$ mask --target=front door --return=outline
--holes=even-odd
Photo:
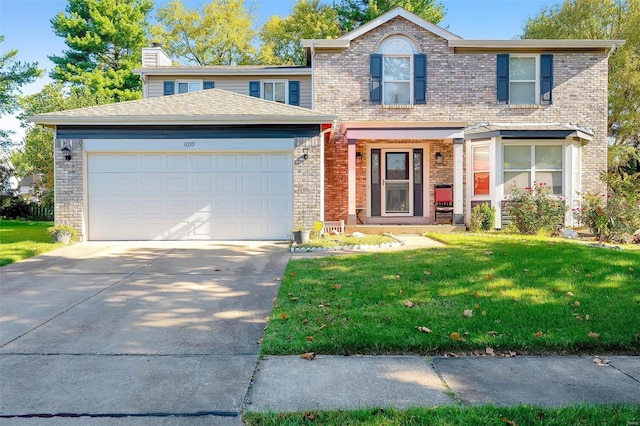
[[[423,216],[423,149],[395,149],[371,149],[370,198],[371,216],[395,217],[410,216]]]

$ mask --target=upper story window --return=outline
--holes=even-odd
[[[403,105],[422,104],[426,103],[426,55],[416,53],[415,47],[407,38],[400,36],[393,36],[383,42],[377,54],[372,54],[370,66],[371,78],[370,98],[372,103],[387,105]]]
[[[548,105],[552,103],[553,76],[553,55],[520,55],[498,54],[497,59],[497,98],[499,103],[514,105]]]
[[[262,80],[260,81],[249,81],[249,92],[250,96],[285,104],[300,106],[300,81],[294,80]]]
[[[261,89],[262,96],[260,96],[264,99],[281,103],[286,104],[287,96],[287,81],[261,81],[262,91]]]
[[[187,93],[198,91],[205,89],[211,89],[215,87],[214,81],[190,80],[180,80],[176,81],[163,81],[163,93],[165,96],[168,95]]]

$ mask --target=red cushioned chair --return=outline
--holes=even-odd
[[[439,216],[445,216],[453,225],[453,196],[452,185],[448,184],[440,184],[435,186],[434,193],[434,197],[435,215],[434,219],[437,224]]]

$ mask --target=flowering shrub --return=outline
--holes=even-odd
[[[616,242],[628,242],[632,240],[632,236],[635,230],[640,229],[640,207],[634,197],[629,197],[622,193],[609,192],[611,193],[598,195],[590,193],[583,197],[583,201],[580,209],[576,209],[575,212],[580,222],[589,227],[599,241]]]
[[[494,227],[495,219],[495,208],[491,207],[488,202],[486,202],[479,205],[475,206],[472,210],[470,222],[470,230],[473,232],[482,231],[488,231]]]
[[[551,196],[550,191],[545,183],[539,183],[534,182],[534,187],[521,189],[514,186],[511,194],[508,198],[507,202],[509,214],[511,218],[511,222],[518,230],[522,234],[534,235],[544,229],[548,230],[550,235],[556,232],[559,226],[564,225],[564,216],[567,210],[564,199]]]

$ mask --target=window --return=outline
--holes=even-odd
[[[553,55],[520,55],[498,54],[497,59],[497,98],[499,103],[514,105],[548,105],[552,103],[553,76]]]
[[[203,89],[211,89],[215,87],[214,81],[188,80],[181,80],[177,81],[163,81],[163,95],[172,95],[176,93],[187,93],[192,92],[199,91]]]
[[[490,195],[490,146],[478,146],[472,148],[472,158],[473,180],[474,183],[473,188],[473,195]]]
[[[403,105],[426,104],[426,55],[420,54],[415,54],[415,49],[412,43],[404,37],[394,35],[383,42],[377,54],[371,55],[370,71],[371,75],[371,89],[370,96],[372,103],[387,105]]]
[[[177,91],[179,94],[193,92],[202,90],[202,82],[200,81],[178,81],[177,83],[178,91]]]
[[[287,99],[286,92],[286,81],[262,81],[262,97],[263,99],[285,104]]]
[[[554,195],[563,195],[563,154],[562,145],[504,145],[504,177],[505,193],[510,193],[514,185],[519,188],[532,187],[534,182],[545,185],[550,188],[550,193]]]

